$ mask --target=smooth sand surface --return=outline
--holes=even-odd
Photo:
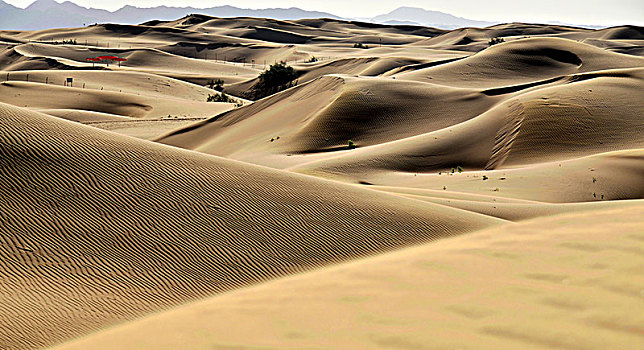
[[[70,348],[83,349],[429,348],[502,348],[631,349],[644,347],[643,329],[644,125],[644,28],[628,25],[596,30],[566,26],[516,23],[453,30],[320,19],[289,21],[255,18],[218,18],[194,14],[172,21],[151,21],[137,25],[103,24],[37,31],[0,31],[0,327],[0,349]],[[254,101],[260,73],[282,60],[299,74],[289,88]],[[208,97],[220,94],[210,84],[220,79],[230,102],[207,102]],[[127,59],[120,64],[87,61],[87,57],[116,56]],[[502,43],[490,45],[491,38],[504,38]]]

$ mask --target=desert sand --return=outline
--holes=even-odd
[[[644,348],[644,28],[624,26],[595,30],[564,26],[517,23],[454,30],[321,19],[289,21],[255,18],[220,18],[192,15],[173,21],[153,21],[135,25],[101,24],[79,28],[0,32],[0,293],[0,349],[118,349],[395,348],[399,349],[560,348],[573,349]],[[281,60],[298,72],[297,80],[265,97],[254,95],[262,72]],[[221,93],[211,86],[219,79],[229,101],[206,102]],[[121,64],[86,60],[98,56],[120,56]]]

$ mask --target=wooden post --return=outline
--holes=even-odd
[[[26,80],[28,83],[29,79],[29,74],[27,74],[26,76]]]
[[[46,84],[48,84],[48,77],[46,77]]]

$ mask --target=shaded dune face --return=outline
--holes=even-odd
[[[3,295],[10,296],[12,301],[0,310],[1,330],[1,348],[42,347],[91,330],[200,297],[276,277],[488,226],[499,221],[482,216],[439,206],[430,206],[377,192],[252,166],[124,137],[7,105],[0,104],[1,194],[3,198],[1,215]]]
[[[161,142],[260,164],[266,155],[286,156],[297,153],[315,155],[311,157],[289,158],[290,167],[305,163],[304,168],[347,174],[353,177],[372,170],[384,171],[425,172],[447,170],[458,165],[476,169],[493,169],[586,156],[602,152],[644,147],[642,114],[644,110],[642,87],[644,76],[640,67],[566,75],[533,83],[507,87],[478,89],[455,88],[426,83],[379,78],[325,77],[274,96],[267,101],[219,116],[211,121],[161,138]],[[335,82],[334,93],[316,95],[312,93],[331,80]],[[347,140],[354,140],[360,149],[345,153]],[[247,138],[252,129],[266,131],[265,137]],[[326,107],[305,108],[315,105],[309,100],[297,96],[316,96],[316,107],[326,103]],[[279,142],[266,144],[273,135],[281,135]],[[233,148],[231,140],[240,140]]]

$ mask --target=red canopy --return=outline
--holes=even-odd
[[[119,58],[116,56],[99,56],[96,58],[103,60],[115,60]]]
[[[118,57],[112,60],[117,61],[123,62],[128,60],[124,58],[118,58]]]
[[[102,60],[99,58],[92,57],[90,58],[86,58],[86,60],[96,62]]]

